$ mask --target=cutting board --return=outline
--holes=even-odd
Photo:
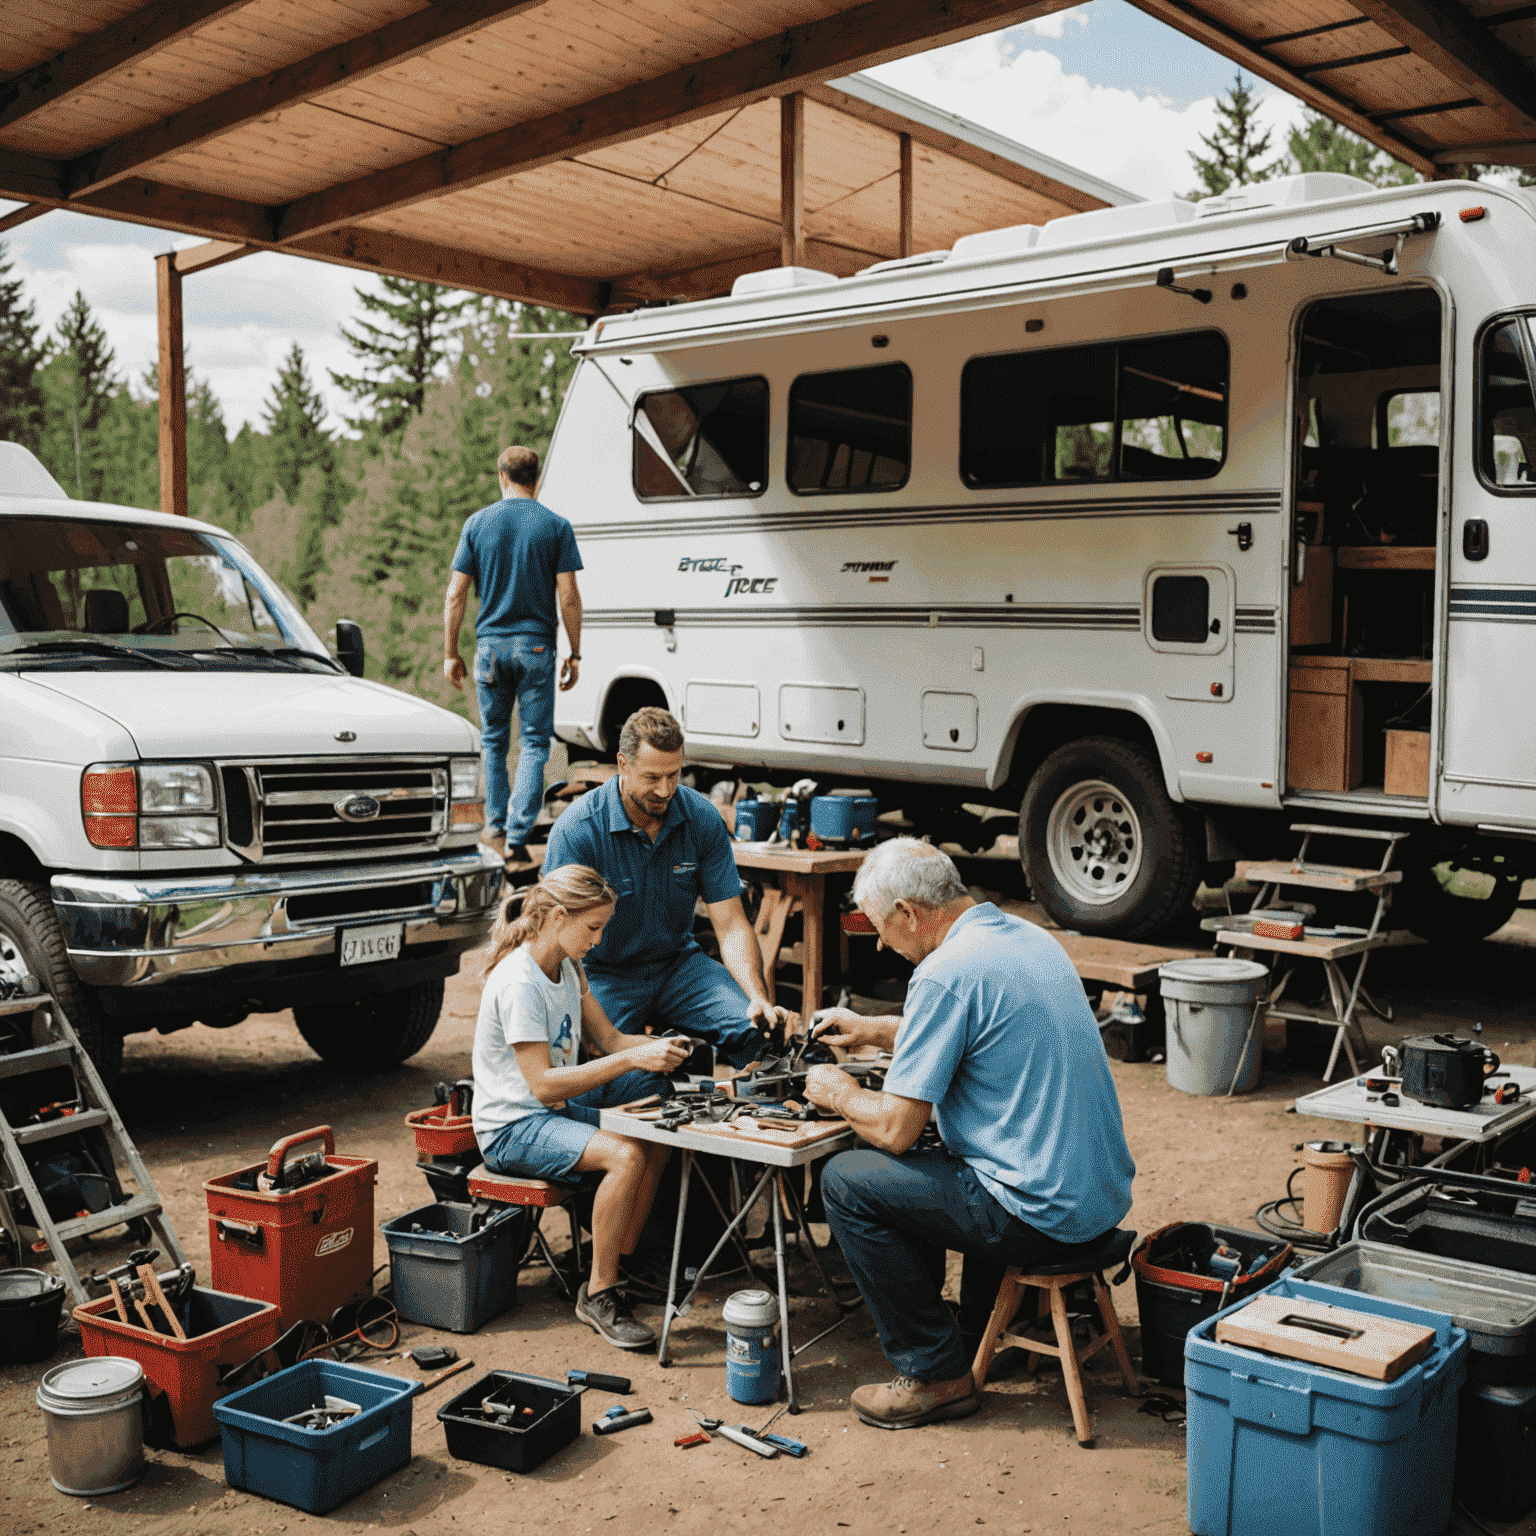
[[[1261,1294],[1216,1324],[1217,1342],[1252,1348],[1283,1357],[1301,1360],[1376,1380],[1392,1381],[1418,1361],[1434,1343],[1435,1331],[1424,1326],[1311,1301]]]
[[[792,1149],[803,1148],[842,1134],[848,1129],[844,1120],[800,1122],[762,1121],[743,1118],[734,1121],[695,1126],[701,1133],[720,1132],[723,1138],[759,1141]]]

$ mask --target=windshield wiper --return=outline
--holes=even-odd
[[[179,669],[177,664],[168,661],[163,653],[142,650],[128,646],[95,639],[78,639],[37,642],[10,649],[0,654],[4,656],[27,654],[84,654],[141,660],[162,668]]]
[[[306,649],[294,646],[274,647],[228,644],[219,646],[202,648],[189,654],[203,655],[222,654],[233,654],[239,656],[259,656],[281,661],[290,661],[294,658],[304,658],[323,662],[332,670],[340,670],[340,664],[328,654],[311,652]]]

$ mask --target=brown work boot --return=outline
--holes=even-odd
[[[980,1409],[980,1400],[968,1370],[963,1376],[950,1381],[925,1383],[900,1374],[888,1384],[865,1385],[855,1390],[850,1399],[853,1410],[864,1423],[888,1429],[901,1429],[938,1421],[966,1417]]]

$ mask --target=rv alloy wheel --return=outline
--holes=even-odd
[[[1020,816],[1020,853],[1033,896],[1062,927],[1089,934],[1135,939],[1151,937],[1186,913],[1199,883],[1201,846],[1197,823],[1167,797],[1159,761],[1148,748],[1116,737],[1096,736],[1069,743],[1048,756],[1029,781]]]

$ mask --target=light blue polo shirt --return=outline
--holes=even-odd
[[[631,823],[622,801],[617,774],[595,791],[590,791],[555,820],[543,865],[547,871],[573,863],[595,868],[617,892],[618,900],[601,942],[588,953],[585,964],[603,969],[631,968],[676,961],[699,947],[692,933],[696,899],[712,903],[739,896],[742,888],[725,824],[716,806],[705,796],[683,785],[676,791],[654,843]]]
[[[885,1091],[934,1105],[944,1146],[971,1165],[1000,1204],[1035,1228],[1064,1243],[1089,1241],[1116,1226],[1130,1208],[1134,1164],[1124,1137],[1120,1106],[1097,1025],[1080,981],[1064,950],[1045,930],[986,903],[969,909],[953,924],[940,947],[919,964],[912,977]]]

